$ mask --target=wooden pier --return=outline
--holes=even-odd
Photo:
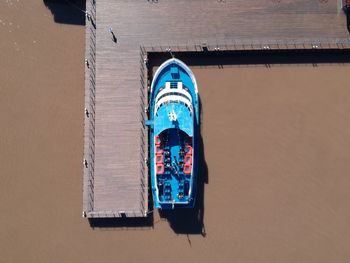
[[[145,217],[148,212],[148,172],[147,168],[148,148],[148,132],[143,121],[148,117],[144,110],[147,106],[147,87],[149,83],[146,65],[149,52],[165,52],[233,50],[296,49],[349,49],[350,42],[346,16],[342,9],[344,0],[261,0],[257,1],[235,0],[175,0],[142,1],[126,0],[87,0],[86,39],[85,109],[84,158],[84,192],[83,217]],[[109,28],[116,35],[114,40]]]

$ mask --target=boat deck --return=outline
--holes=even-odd
[[[156,150],[157,180],[157,186],[159,190],[159,194],[160,202],[172,202],[177,203],[187,201],[189,194],[191,179],[191,168],[186,173],[185,168],[187,164],[192,165],[192,155],[187,155],[191,146],[191,142],[192,138],[187,136],[185,133],[177,129],[167,129],[158,137],[160,142],[159,148],[161,151],[160,155]],[[159,161],[157,159],[158,155],[161,157]],[[161,165],[161,169],[158,169],[159,165]],[[185,160],[187,156],[188,160]]]
[[[223,49],[302,48],[349,48],[350,43],[346,16],[342,10],[343,0],[306,0],[302,1],[292,0],[262,0],[258,1],[232,0],[217,1],[213,0],[191,1],[187,0],[167,1],[143,1],[87,0],[88,15],[86,22],[86,56],[88,63],[86,70],[85,105],[87,111],[85,120],[84,171],[84,216],[95,217],[146,216],[148,207],[148,172],[144,160],[147,156],[147,131],[143,123],[146,116],[144,110],[147,100],[147,82],[144,61],[147,57],[147,52],[167,51],[170,47],[172,51],[195,51]],[[115,43],[108,28],[112,28],[116,39]]]

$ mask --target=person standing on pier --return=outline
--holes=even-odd
[[[112,28],[110,26],[109,31],[112,36],[112,38],[113,42],[117,43],[117,39],[114,33]]]

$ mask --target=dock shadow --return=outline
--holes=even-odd
[[[199,234],[205,237],[206,233],[204,221],[204,217],[205,207],[204,203],[205,189],[205,185],[209,183],[209,177],[207,164],[205,158],[204,145],[202,136],[200,131],[199,133],[199,162],[197,182],[197,193],[195,207],[192,209],[179,209],[164,211],[159,210],[159,214],[162,219],[166,219],[173,230],[176,234]],[[200,114],[202,119],[202,112],[201,101],[199,97]]]
[[[56,23],[68,24],[77,25],[85,25],[85,19],[86,1],[84,0],[43,0],[43,2],[48,9],[50,9],[51,12]]]
[[[235,66],[248,65],[252,66],[256,65],[289,64],[317,64],[350,63],[350,49],[327,49],[317,48],[315,49],[275,50],[226,50],[218,51],[196,52],[189,51],[179,52],[172,52],[173,56],[181,60],[186,64],[190,66],[200,67],[213,66],[221,68],[228,66]],[[171,57],[168,52],[150,52],[148,56],[150,62],[150,68],[159,66],[163,62]],[[151,78],[152,74],[149,74],[149,78]]]
[[[96,229],[94,228],[101,229],[106,229],[121,228],[125,229],[146,228],[148,229],[153,227],[153,214],[149,214],[147,217],[133,218],[89,218],[88,220],[91,228]]]
[[[347,29],[350,34],[350,6],[349,8],[346,4],[343,8],[343,10],[346,16]]]

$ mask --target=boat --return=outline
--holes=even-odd
[[[160,65],[155,73],[151,84],[149,98],[149,119],[146,124],[150,126],[150,156],[149,160],[150,164],[151,188],[154,208],[165,210],[181,208],[193,208],[195,204],[198,163],[198,144],[200,112],[197,85],[194,75],[187,65],[178,59],[172,58]]]

